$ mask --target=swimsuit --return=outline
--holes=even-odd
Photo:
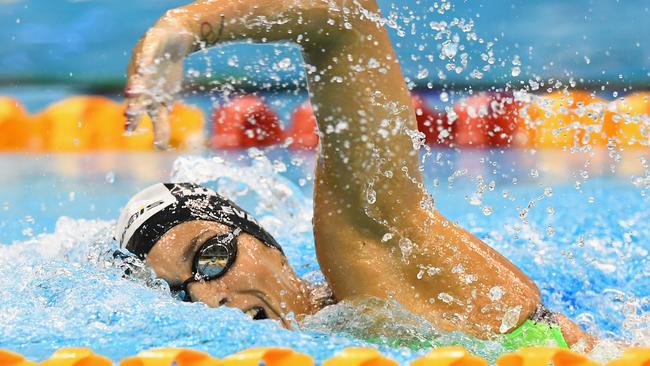
[[[517,328],[511,332],[503,336],[500,341],[504,349],[508,351],[515,351],[521,348],[536,346],[554,346],[568,349],[569,347],[561,331],[556,314],[547,309],[543,305],[539,305],[535,311]],[[373,337],[366,339],[368,342],[384,344],[393,347],[405,347],[415,350],[436,348],[442,346],[433,340],[422,338],[417,338],[408,340],[382,337]]]

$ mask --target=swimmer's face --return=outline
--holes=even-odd
[[[192,300],[202,302],[212,307],[224,305],[238,308],[257,319],[269,318],[279,320],[288,328],[289,323],[286,319],[286,315],[291,312],[297,315],[310,313],[313,309],[306,286],[297,276],[287,262],[286,257],[278,250],[268,246],[249,234],[243,233],[237,239],[237,254],[235,262],[223,276],[212,280],[195,282],[188,285],[189,294]],[[165,280],[172,286],[179,286],[184,281],[192,277],[193,260],[197,252],[206,241],[220,234],[229,232],[231,228],[226,225],[209,221],[189,221],[178,225],[167,232],[154,246],[147,256],[147,262],[152,268],[157,276]]]

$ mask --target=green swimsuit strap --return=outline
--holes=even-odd
[[[515,351],[521,348],[536,346],[554,346],[568,349],[569,347],[562,333],[555,313],[540,305],[521,325],[511,332],[504,335],[501,339],[501,343],[504,348],[509,351]],[[371,343],[384,344],[393,347],[407,347],[414,350],[418,350],[432,348],[439,346],[435,341],[419,337],[415,337],[411,339],[401,339],[378,337],[373,337],[365,340]]]

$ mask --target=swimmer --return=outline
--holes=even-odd
[[[549,311],[542,304],[538,288],[519,268],[478,238],[453,223],[433,208],[433,200],[423,188],[418,152],[412,139],[417,137],[417,124],[408,89],[375,0],[254,0],[212,1],[203,0],[169,11],[138,41],[129,64],[127,87],[127,130],[133,130],[146,112],[153,120],[156,145],[164,149],[169,138],[169,109],[181,87],[185,56],[211,46],[237,41],[268,42],[286,41],[300,45],[308,67],[307,73],[309,93],[322,139],[315,174],[313,225],[317,259],[333,296],[324,296],[322,291],[298,277],[289,265],[279,244],[245,211],[209,189],[191,184],[157,184],[135,195],[120,216],[116,236],[122,246],[145,261],[158,276],[183,293],[186,299],[215,307],[223,305],[239,308],[255,318],[273,318],[289,327],[288,313],[300,318],[336,301],[350,301],[370,297],[394,300],[443,331],[460,331],[485,340],[501,334],[514,338],[539,334],[560,344],[593,343],[593,339],[563,315]]]

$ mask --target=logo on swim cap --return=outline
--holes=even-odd
[[[157,207],[165,203],[162,199],[152,203],[145,206],[143,205],[139,206],[142,207],[132,215],[130,216],[125,228],[120,239],[121,242],[124,241],[124,237],[129,229],[137,219],[145,214],[150,212]]]
[[[176,198],[171,193],[164,184],[159,183],[146,188],[138,193],[130,199],[126,206],[122,211],[116,227],[115,238],[120,241],[120,247],[125,248],[136,230],[146,222],[151,217],[165,208],[177,202]]]

